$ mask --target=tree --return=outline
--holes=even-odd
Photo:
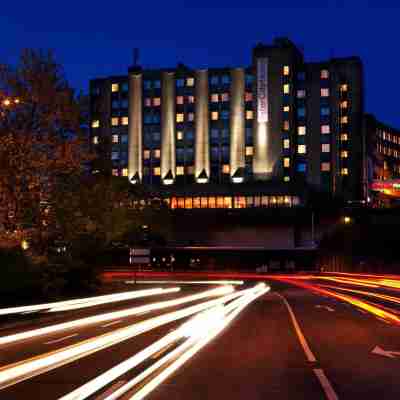
[[[82,117],[79,105],[84,99],[77,97],[65,78],[62,67],[56,62],[52,51],[23,50],[17,66],[1,65],[0,72],[0,227],[3,241],[16,238],[10,234],[25,232],[28,227],[41,238],[49,232],[48,214],[55,196],[54,189],[60,176],[80,174],[85,161],[89,160],[90,156],[84,144]]]

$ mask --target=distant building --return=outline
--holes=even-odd
[[[378,134],[381,125],[370,116],[364,117],[364,86],[362,62],[358,57],[334,58],[320,62],[305,62],[303,55],[291,41],[285,38],[278,38],[270,45],[259,44],[253,49],[251,65],[241,67],[193,69],[181,64],[175,68],[155,69],[144,69],[136,65],[130,68],[127,75],[91,80],[90,85],[91,107],[91,139],[93,146],[105,154],[113,174],[125,176],[134,184],[142,184],[160,188],[171,208],[245,208],[254,207],[299,206],[306,202],[308,190],[328,193],[352,202],[364,202],[368,200],[373,179],[382,176],[368,169],[368,164],[377,164],[367,153],[367,148],[376,153],[375,141],[385,148],[399,143],[390,143]],[[393,159],[393,168],[400,168],[396,161],[397,148],[390,154],[383,154],[383,159]]]

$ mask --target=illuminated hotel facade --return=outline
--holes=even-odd
[[[126,176],[132,183],[157,187],[164,193],[172,208],[231,208],[285,206],[292,207],[304,204],[307,189],[329,193],[349,201],[364,201],[368,195],[366,168],[363,102],[363,68],[359,57],[335,58],[320,62],[306,62],[300,50],[287,38],[277,38],[269,45],[259,44],[253,48],[250,65],[243,67],[193,69],[181,64],[171,69],[144,69],[137,65],[130,67],[127,75],[91,80],[90,85],[91,111],[91,141],[95,149],[101,149],[111,161],[110,168],[113,175]]]

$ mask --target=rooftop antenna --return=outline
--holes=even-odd
[[[138,48],[134,48],[133,55],[133,64],[134,66],[138,66],[139,60],[139,50]]]

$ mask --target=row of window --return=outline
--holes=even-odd
[[[197,209],[201,208],[206,209],[232,209],[274,207],[293,207],[298,206],[301,204],[298,196],[283,195],[273,195],[271,196],[259,195],[253,196],[195,196],[175,197],[167,198],[166,201],[168,205],[171,209]]]
[[[387,146],[381,145],[383,144],[378,143],[377,146],[377,151],[384,155],[391,156],[396,158],[400,158],[400,151]]]
[[[322,69],[320,72],[320,78],[323,79],[329,79],[329,70],[325,69]],[[284,76],[289,76],[290,74],[290,66],[286,65],[284,65],[282,69],[282,72]],[[297,75],[297,79],[300,80],[305,80],[305,72],[299,72]]]
[[[382,139],[396,144],[400,144],[400,136],[394,134],[386,131],[384,130],[378,129],[377,132],[377,136]]]

